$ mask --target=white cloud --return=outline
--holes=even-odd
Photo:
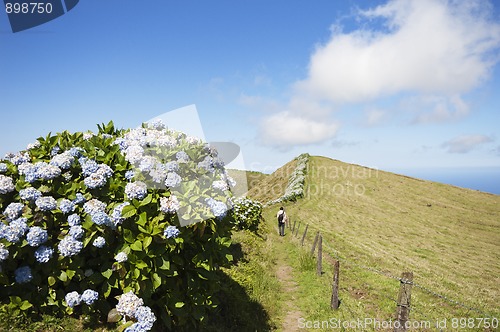
[[[410,110],[413,115],[412,123],[434,123],[455,121],[466,116],[471,111],[462,96],[488,79],[493,67],[500,59],[498,52],[500,48],[500,23],[492,18],[491,4],[481,0],[462,1],[458,0],[392,0],[375,8],[358,12],[360,29],[344,32],[340,26],[334,27],[329,41],[317,47],[310,59],[307,77],[292,84],[290,101],[278,113],[297,129],[302,125],[303,129],[296,138],[290,139],[274,134],[274,127],[270,124],[278,115],[272,110],[261,120],[261,133],[267,145],[310,144],[331,138],[338,127],[330,121],[333,111],[340,111],[347,104],[365,104],[364,125],[373,126],[388,120],[388,116],[395,116],[397,111]],[[389,99],[400,108],[385,111],[378,107],[377,102]]]
[[[464,135],[452,139],[442,144],[442,147],[446,148],[449,153],[466,153],[471,151],[483,144],[488,143],[493,141],[493,138],[483,135]]]
[[[319,46],[311,57],[308,78],[297,83],[295,87],[298,94],[305,94],[337,103],[348,102],[359,102],[403,92],[415,92],[427,94],[459,94],[470,90],[487,78],[491,67],[499,60],[490,54],[500,46],[500,24],[489,19],[488,12],[489,6],[483,1],[398,0],[394,0],[373,9],[359,12],[362,20],[382,19],[385,23],[385,31],[362,29],[344,34],[339,28],[334,31],[330,40],[326,45]]]
[[[338,129],[338,124],[320,120],[316,120],[305,116],[288,111],[284,111],[272,115],[264,119],[261,125],[261,139],[264,144],[282,148],[300,145],[305,145],[320,142],[335,136]]]

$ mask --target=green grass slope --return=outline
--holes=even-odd
[[[397,296],[398,281],[384,275],[400,276],[403,271],[413,271],[414,282],[446,298],[432,294],[424,289],[414,287],[412,315],[424,319],[428,318],[475,317],[499,316],[500,282],[500,196],[412,178],[346,163],[322,157],[311,157],[309,165],[304,198],[285,207],[292,220],[309,224],[307,241],[311,242],[315,232],[319,230],[323,234],[324,252],[333,257],[339,257],[344,268],[342,277],[350,279],[343,281],[341,288],[345,303],[353,302],[350,310],[368,317],[381,317],[387,319],[393,317],[394,300]],[[266,211],[266,216],[274,226],[275,205]],[[317,318],[321,316],[320,311],[305,307],[304,311]],[[269,185],[279,181],[279,177],[269,176],[265,184]],[[261,193],[270,190],[265,188],[260,188]],[[459,304],[472,308],[466,309]]]

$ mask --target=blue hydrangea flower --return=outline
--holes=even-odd
[[[148,172],[152,170],[155,166],[156,162],[156,158],[155,158],[151,156],[144,156],[140,161],[138,167],[140,171],[144,172]]]
[[[129,293],[125,293],[120,296],[118,303],[116,306],[116,310],[122,315],[130,317],[134,317],[136,309],[144,304],[142,299],[140,298],[131,291],[127,292]]]
[[[59,146],[55,146],[51,151],[51,156],[55,156],[56,155],[60,152],[61,148]]]
[[[81,298],[80,294],[77,293],[79,292],[74,291],[73,292],[67,293],[65,297],[65,300],[68,306],[69,307],[73,308],[76,306],[80,305],[82,299]]]
[[[125,252],[121,252],[119,253],[114,257],[116,261],[120,263],[125,262],[128,260],[128,257],[126,253]]]
[[[113,226],[114,226],[110,216],[104,212],[97,212],[93,214],[91,214],[91,221],[98,225]]]
[[[48,235],[47,231],[37,226],[32,226],[34,227],[30,227],[26,237],[28,244],[33,247],[37,247],[44,243],[48,240]]]
[[[61,175],[61,170],[59,167],[51,165],[45,162],[37,162],[35,165],[36,170],[37,178],[44,180],[51,180]]]
[[[160,211],[161,211],[165,213],[171,213],[171,214],[175,213],[179,210],[180,206],[180,204],[176,196],[172,194],[168,197],[169,198],[163,197],[160,198]]]
[[[70,227],[71,226],[75,226],[80,225],[81,221],[81,219],[79,215],[75,214],[71,214],[70,217],[69,215],[67,220]]]
[[[46,263],[49,261],[53,254],[54,250],[51,248],[41,245],[35,252],[35,259],[40,263]]]
[[[189,162],[190,158],[186,152],[184,151],[180,151],[176,153],[176,159],[179,161],[177,162],[184,163]]]
[[[213,160],[210,156],[206,156],[202,162],[200,162],[197,164],[198,168],[200,168],[206,170],[207,172],[214,173],[215,171],[214,165],[213,164]]]
[[[107,182],[107,178],[102,174],[96,173],[94,173],[84,178],[84,184],[90,189],[94,189],[103,187]]]
[[[69,169],[71,166],[74,160],[74,156],[73,156],[67,151],[61,154],[54,155],[49,163],[51,165],[56,166],[63,170]]]
[[[213,181],[212,186],[212,188],[217,189],[215,190],[225,191],[229,190],[229,188],[228,184],[224,181],[220,180],[215,180],[217,181]]]
[[[85,203],[86,201],[86,200],[83,194],[79,193],[78,194],[77,192],[76,197],[73,201],[74,203],[78,205],[78,204]]]
[[[123,220],[125,220],[126,219],[122,217],[122,211],[124,207],[130,205],[130,203],[128,202],[124,202],[114,208],[112,213],[111,216],[115,226],[123,222]]]
[[[77,240],[70,236],[65,236],[60,242],[58,245],[58,249],[61,255],[65,257],[73,256],[77,254],[81,251],[83,247],[83,243]]]
[[[205,199],[206,202],[210,208],[215,217],[219,218],[219,219],[223,218],[226,214],[228,209],[225,203],[220,201],[218,201],[210,197]]]
[[[147,331],[149,331],[153,326],[156,320],[156,317],[150,307],[146,306],[139,306],[135,311],[134,315],[141,327]]]
[[[147,187],[145,183],[140,181],[135,181],[137,182],[133,182],[127,183],[127,184],[125,188],[125,193],[129,199],[136,199],[141,200],[145,198],[147,194]]]
[[[9,255],[9,252],[1,242],[0,245],[0,262],[1,262],[7,259]]]
[[[135,172],[133,170],[130,170],[126,171],[124,176],[125,176],[126,179],[130,181],[131,180],[134,178]]]
[[[5,159],[9,161],[15,165],[19,165],[30,161],[30,156],[28,152],[18,152],[15,154],[7,154],[5,157]]]
[[[74,225],[76,226],[71,226],[68,234],[75,239],[80,239],[84,236],[85,232],[85,231],[81,225]]]
[[[36,201],[36,199],[42,196],[42,193],[38,190],[32,187],[28,187],[19,191],[20,198],[23,200],[32,201],[32,202]]]
[[[12,243],[17,243],[26,232],[28,229],[27,223],[27,219],[23,217],[10,222],[9,225],[4,225],[1,229],[2,233],[2,237],[6,240]]]
[[[106,139],[113,138],[113,136],[109,134],[104,133],[100,135],[102,136],[102,138]]]
[[[145,327],[144,324],[137,322],[135,322],[124,330],[124,332],[145,332],[150,330]]]
[[[59,204],[59,209],[65,214],[67,214],[74,211],[76,207],[75,204],[75,203],[68,199],[62,199]]]
[[[4,215],[9,221],[14,220],[20,217],[24,208],[24,205],[20,203],[10,203],[6,208],[3,213]]]
[[[165,164],[165,169],[170,172],[177,172],[179,170],[179,166],[178,162],[174,161],[170,161]]]
[[[14,186],[12,178],[8,177],[4,175],[0,174],[0,194],[5,194],[11,192],[15,190],[15,186]]]
[[[84,210],[87,214],[92,215],[98,212],[105,212],[106,206],[106,204],[102,202],[97,199],[91,199],[91,200],[85,203],[83,207],[84,207]]]
[[[85,157],[82,157],[78,159],[81,166],[83,175],[86,177],[89,176],[94,173],[99,169],[99,166],[97,162],[93,160],[89,160],[89,159]]]
[[[32,275],[31,270],[29,266],[24,266],[15,270],[14,275],[15,273],[15,281],[18,283],[23,284],[21,283],[26,283],[32,280]]]
[[[170,188],[174,188],[178,187],[181,183],[182,182],[182,178],[176,173],[175,172],[171,172],[167,174],[167,177],[165,181],[165,185]]]
[[[57,202],[53,197],[49,196],[43,196],[36,199],[35,203],[38,208],[43,211],[48,211],[55,210],[57,207]]]
[[[0,163],[0,173],[3,173],[7,171],[7,165],[4,163]]]
[[[164,236],[167,238],[176,238],[180,233],[176,226],[169,226],[165,228],[164,232]]]
[[[90,289],[86,289],[82,294],[80,299],[88,305],[91,305],[98,299],[99,293],[95,291]]]
[[[93,242],[93,246],[94,246],[98,248],[103,248],[106,243],[104,238],[100,236],[96,238]]]
[[[84,152],[85,151],[81,148],[77,147],[73,147],[69,149],[68,152],[72,157],[78,158],[82,156],[82,152]]]

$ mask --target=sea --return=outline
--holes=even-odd
[[[427,169],[423,168],[417,169],[395,169],[390,171],[395,173],[426,180],[428,180],[448,184],[459,187],[471,189],[498,195],[500,195],[500,167],[456,167],[452,168],[437,168]]]

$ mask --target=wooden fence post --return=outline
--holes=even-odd
[[[308,224],[306,224],[306,227],[304,233],[302,237],[301,244],[303,247],[305,237],[306,237],[307,232],[308,228]]]
[[[313,244],[311,251],[311,255],[314,255],[314,253],[318,240],[320,232],[318,231],[316,234]]]
[[[317,275],[321,276],[322,274],[322,237],[323,236],[319,235],[318,248],[317,265]]]
[[[299,221],[295,234],[295,236],[297,236],[300,228],[301,222]]]
[[[400,323],[395,325],[394,332],[398,332],[407,331],[405,324],[409,320],[409,316],[411,301],[411,292],[413,277],[413,272],[403,272],[401,278],[400,288],[398,297],[397,312],[397,321],[395,321]]]
[[[295,229],[296,223],[296,219],[293,224],[292,233],[293,234]]]
[[[332,309],[337,310],[339,307],[339,299],[338,295],[339,283],[339,262],[337,259],[334,264],[334,268],[333,283],[332,288],[331,307]]]

